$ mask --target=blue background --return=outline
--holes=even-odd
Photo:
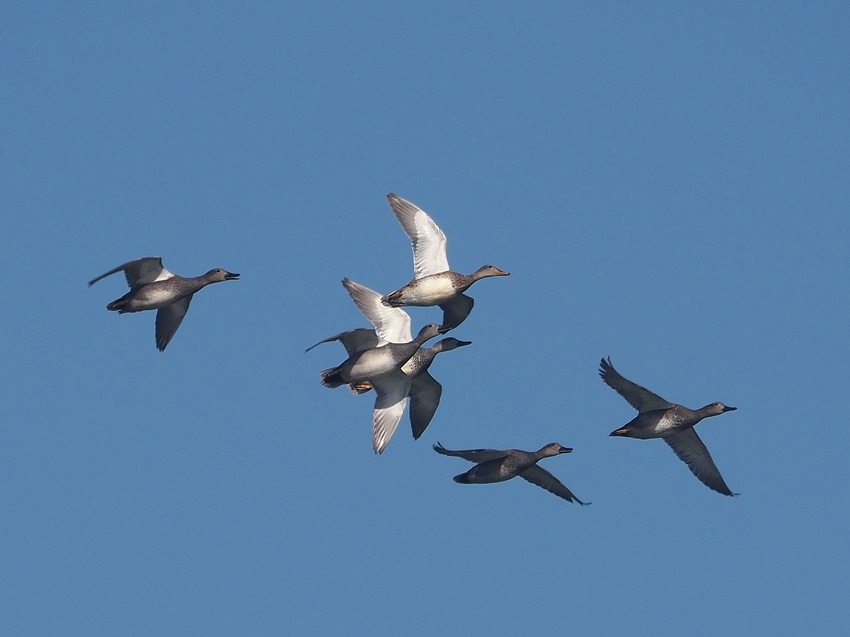
[[[0,187],[3,298],[0,445],[0,629],[5,635],[546,634],[843,635],[848,623],[847,381],[850,9],[846,3],[428,3],[420,8],[394,3],[42,3],[6,3],[0,21],[3,109]],[[324,336],[367,324],[339,283],[346,276],[385,293],[407,282],[412,272],[409,243],[385,203],[393,191],[425,208],[447,233],[450,265],[464,273],[490,262],[513,274],[475,284],[476,309],[454,335],[475,344],[438,358],[431,371],[445,388],[440,409],[421,441],[412,441],[406,417],[383,456],[371,453],[371,398],[321,388],[318,371],[344,360],[338,344],[302,351]],[[691,408],[719,399],[739,409],[698,426],[735,498],[721,497],[698,482],[663,442],[608,438],[635,412],[596,376],[603,354],[627,377]],[[154,349],[153,312],[117,317],[103,306],[127,291],[119,274],[87,289],[87,280],[129,259],[160,254],[171,271],[191,277],[216,266],[242,273],[242,279],[202,290],[165,354]],[[489,486],[460,486],[450,479],[471,465],[429,449],[437,439],[449,447],[536,448],[555,440],[576,451],[542,463],[591,506],[573,506],[521,480]],[[415,328],[440,316],[433,308],[411,308]]]

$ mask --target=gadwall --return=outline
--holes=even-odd
[[[408,396],[410,400],[409,416],[414,439],[418,439],[429,425],[439,405],[443,386],[427,371],[437,354],[470,345],[472,341],[461,341],[453,337],[448,337],[438,341],[431,347],[420,347],[413,356],[400,368],[411,380]],[[324,339],[304,351],[308,351],[323,343],[337,341],[341,342],[349,355],[386,344],[377,337],[375,330],[366,328],[356,328]],[[370,381],[366,380],[348,385],[353,393],[360,394],[370,391],[373,387]],[[411,339],[408,333],[407,340]]]
[[[377,336],[384,343],[374,348],[357,351],[354,344],[347,360],[338,366],[321,372],[321,381],[324,386],[332,388],[347,384],[356,386],[368,381],[375,390],[376,398],[373,413],[373,448],[377,454],[382,453],[395,431],[404,411],[411,384],[410,378],[401,369],[416,352],[423,343],[441,333],[440,325],[432,324],[425,325],[414,339],[410,339],[410,319],[404,311],[382,305],[378,293],[348,279],[344,279],[343,284],[357,305],[374,325]]]
[[[89,286],[102,279],[123,270],[130,289],[128,293],[107,305],[107,309],[121,314],[157,309],[155,335],[157,348],[163,352],[180,325],[188,309],[194,294],[207,285],[228,280],[236,280],[241,275],[217,268],[197,277],[184,277],[173,274],[164,268],[160,257],[147,257],[123,264],[89,281]]]
[[[454,482],[466,484],[480,484],[502,482],[518,476],[570,502],[575,502],[582,505],[590,504],[579,499],[563,484],[549,472],[539,466],[538,461],[544,458],[572,452],[572,448],[568,448],[553,442],[534,452],[513,449],[503,450],[484,449],[468,450],[448,450],[439,443],[433,446],[434,450],[443,455],[459,457],[477,464],[471,470],[453,477]]]
[[[618,393],[639,412],[638,416],[622,427],[611,432],[610,436],[622,436],[642,439],[661,438],[670,446],[680,459],[686,463],[694,475],[707,486],[722,494],[730,496],[737,495],[730,490],[723,479],[708,450],[695,431],[694,426],[705,418],[737,409],[719,402],[715,402],[695,410],[668,401],[625,378],[614,369],[610,359],[602,358],[599,373],[604,382]]]
[[[476,281],[483,278],[497,276],[507,276],[511,274],[492,265],[485,265],[468,276],[450,270],[446,253],[446,238],[443,232],[427,214],[413,203],[393,194],[388,194],[388,200],[391,208],[412,243],[414,267],[414,279],[403,287],[382,297],[382,302],[390,307],[413,306],[439,306],[443,311],[443,329],[447,331],[456,327],[464,321],[473,308],[474,300],[463,293]]]

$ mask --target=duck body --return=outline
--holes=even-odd
[[[495,276],[508,276],[510,273],[490,265],[484,265],[469,276],[452,271],[446,271],[414,279],[401,288],[382,297],[382,302],[389,307],[416,306],[441,306],[454,301],[460,297],[464,299],[463,304],[468,305],[467,314],[471,311],[474,302],[472,298],[463,294],[473,283],[480,279]]]
[[[450,300],[470,287],[473,281],[465,281],[465,276],[451,271],[426,276],[418,279],[414,279],[401,288],[382,297],[382,302],[386,305],[392,307],[413,306],[426,307],[439,305]]]
[[[611,436],[628,437],[642,439],[662,438],[698,479],[710,488],[724,495],[735,496],[722,477],[707,448],[696,433],[694,426],[705,418],[737,410],[720,402],[714,402],[696,410],[666,400],[647,389],[625,378],[615,370],[610,359],[601,359],[599,373],[604,382],[617,392],[640,413],[625,425],[611,432]]]
[[[198,277],[184,277],[173,274],[164,268],[161,257],[147,257],[123,264],[97,277],[89,282],[89,286],[102,279],[120,271],[124,272],[130,291],[122,297],[111,302],[106,306],[109,311],[116,311],[120,314],[152,310],[157,310],[155,335],[157,348],[162,352],[173,337],[187,312],[193,295],[201,289],[210,284],[228,280],[237,280],[240,275],[220,268],[213,269]]]
[[[713,403],[698,410],[693,410],[678,404],[673,404],[671,408],[647,411],[639,414],[630,422],[614,431],[609,435],[616,436],[622,436],[642,439],[661,438],[675,434],[685,429],[691,428],[706,417],[736,409],[718,403]],[[714,405],[723,405],[719,407]]]
[[[580,500],[562,483],[550,473],[538,465],[539,460],[544,458],[572,452],[572,448],[568,448],[556,443],[550,443],[536,452],[532,452],[515,449],[499,450],[487,449],[461,450],[455,451],[447,449],[439,443],[433,446],[434,450],[443,455],[460,457],[477,464],[465,473],[454,476],[453,481],[463,484],[485,484],[503,482],[518,476],[570,502],[581,504],[590,504]]]
[[[188,296],[192,295],[208,284],[201,281],[202,277],[188,278],[176,276],[168,279],[138,286],[120,298],[108,304],[106,309],[123,313],[130,313],[164,308]]]
[[[537,459],[533,453],[511,449],[503,457],[483,462],[473,467],[468,471],[453,477],[454,482],[466,484],[481,484],[502,482],[516,477],[531,466],[536,465]]]

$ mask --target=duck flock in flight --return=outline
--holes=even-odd
[[[409,402],[409,417],[414,439],[418,439],[432,421],[441,399],[442,385],[428,372],[437,354],[472,344],[449,335],[427,348],[424,343],[461,325],[473,309],[474,299],[465,293],[478,279],[507,276],[511,273],[487,264],[467,276],[449,269],[445,234],[426,212],[406,199],[390,193],[387,202],[412,244],[414,278],[397,290],[384,295],[347,278],[341,284],[375,329],[359,328],[337,333],[306,349],[339,340],[348,355],[338,366],[321,371],[321,384],[331,389],[346,385],[355,395],[375,391],[372,425],[374,452],[381,455],[393,436]],[[599,373],[603,381],[639,412],[635,418],[609,434],[642,439],[662,438],[700,481],[718,493],[734,496],[694,428],[702,419],[737,409],[717,401],[695,410],[666,400],[617,373],[609,358],[600,360]],[[147,257],[125,263],[91,280],[89,285],[123,270],[130,292],[107,305],[108,310],[123,313],[157,310],[155,325],[156,347],[163,352],[182,322],[194,294],[209,284],[238,279],[239,275],[217,267],[198,277],[181,277],[166,270],[160,257]],[[518,476],[572,503],[589,504],[576,497],[565,485],[537,463],[544,458],[572,452],[572,448],[553,442],[536,451],[483,449],[450,450],[437,443],[433,447],[438,454],[460,457],[476,465],[453,480],[464,485],[502,482]],[[410,316],[403,310],[405,306],[440,306],[443,322],[424,325],[413,337]]]

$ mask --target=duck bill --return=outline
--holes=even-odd
[[[571,448],[561,447],[559,450],[559,454],[571,453],[573,452],[573,448]]]
[[[728,411],[733,411],[737,409],[736,407],[724,406],[723,410],[722,410],[724,413]]]
[[[238,280],[238,279],[240,275],[239,273],[233,273],[227,272],[224,277],[224,280]]]
[[[509,276],[510,272],[499,269],[494,267],[496,277],[497,276]]]

